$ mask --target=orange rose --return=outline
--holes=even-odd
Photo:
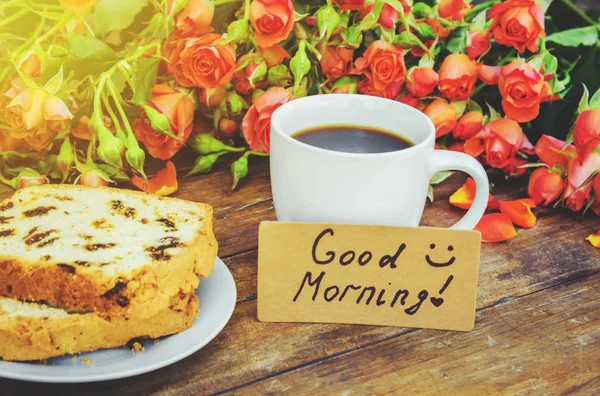
[[[324,50],[320,62],[321,68],[328,80],[332,81],[337,79],[344,75],[348,74],[350,70],[354,50],[336,46],[327,46]]]
[[[581,164],[600,144],[600,109],[591,109],[581,112],[578,116],[574,126],[573,133],[574,142],[578,155]]]
[[[484,119],[483,114],[477,111],[470,111],[463,115],[459,120],[456,126],[453,131],[453,136],[458,139],[466,140],[471,138],[480,132],[483,127]]]
[[[264,93],[254,98],[253,103],[244,117],[242,124],[242,133],[250,148],[254,151],[270,153],[270,131],[271,117],[273,113],[277,108],[293,99],[292,95],[285,89],[281,87],[271,87]]]
[[[431,27],[436,37],[438,37],[441,39],[446,38],[450,33],[451,29],[449,28],[444,28],[444,27],[437,19],[433,18],[427,18],[425,22],[426,23]]]
[[[24,143],[24,139],[16,139],[12,137],[8,131],[4,130],[0,130],[0,151],[14,151],[22,147]]]
[[[561,175],[546,168],[538,168],[531,174],[528,186],[528,196],[537,204],[543,204],[544,206],[548,206],[558,198],[564,189],[564,182]]]
[[[178,140],[159,132],[154,131],[149,124],[140,119],[134,119],[132,124],[136,138],[143,143],[152,157],[164,160],[170,159],[177,152],[190,136],[193,126],[194,105],[191,99],[179,91],[164,85],[159,85],[154,86],[151,90],[152,98],[147,104],[166,116],[169,120],[172,133],[180,139]]]
[[[550,136],[543,134],[536,144],[534,151],[536,155],[540,158],[540,160],[550,167],[552,167],[558,164],[566,169],[570,160],[578,155],[577,154],[573,145],[569,145],[565,146],[565,142]]]
[[[32,130],[40,126],[45,123],[43,116],[43,111],[44,103],[49,96],[46,91],[39,89],[28,89],[18,95],[5,110],[4,115],[6,123],[16,130]],[[10,131],[14,138],[20,138],[25,137],[19,131]]]
[[[459,20],[465,17],[471,8],[471,7],[466,0],[440,0],[438,10],[439,15],[443,18],[452,21]]]
[[[395,8],[388,4],[384,4],[382,8],[377,22],[383,27],[390,29],[394,27],[398,20],[398,12]],[[371,13],[374,8],[374,4],[369,4],[364,7],[360,9],[359,14],[361,18],[364,18]],[[403,9],[407,6],[403,3]]]
[[[224,86],[220,86],[213,89],[201,89],[198,98],[199,102],[209,108],[213,108],[217,107],[220,103],[227,95],[227,88]]]
[[[582,187],[584,184],[593,173],[600,169],[600,154],[596,153],[592,153],[581,163],[577,158],[573,158],[569,163],[567,171],[567,183],[563,198],[563,204],[575,212],[579,212],[590,199],[593,186],[591,183],[584,187]]]
[[[479,79],[483,82],[488,85],[494,85],[498,84],[502,70],[502,66],[491,66],[480,64],[478,69],[478,73]]]
[[[420,99],[421,98],[416,97],[412,94],[411,93],[407,93],[398,99],[398,102],[404,103],[405,104],[422,111],[424,107]]]
[[[504,66],[503,65],[498,84],[499,90],[502,97],[502,106],[506,116],[519,122],[527,122],[533,120],[538,116],[541,102],[547,94],[547,86],[544,81],[544,76],[540,73],[532,66],[521,60],[516,60]]]
[[[198,37],[211,32],[213,30],[211,26],[214,14],[214,4],[212,1],[202,0],[188,0],[185,8],[178,13],[175,18],[175,28],[177,33],[184,37]],[[170,14],[176,0],[169,0],[167,10],[169,14]]]
[[[467,54],[471,59],[475,59],[479,57],[488,52],[491,46],[491,37],[489,33],[484,31],[478,30],[472,30],[467,33],[467,46],[466,50]]]
[[[359,90],[361,93],[374,94],[379,93],[375,96],[382,96],[388,98],[392,98],[396,96],[404,84],[406,69],[404,61],[403,50],[399,47],[382,40],[377,40],[372,43],[360,58],[355,61],[355,72],[364,74],[366,76],[367,86],[361,80],[363,87],[362,91],[359,83]]]
[[[222,39],[221,35],[215,34],[210,34],[197,38],[188,39],[184,47],[179,56],[179,62],[181,73],[187,81],[192,82],[192,85],[203,88],[212,88],[229,83],[232,79],[236,68],[236,55],[232,46],[228,45],[218,45]],[[181,84],[188,86],[188,84]]]
[[[55,96],[48,96],[44,102],[42,110],[42,117],[46,120],[48,129],[51,132],[59,132],[67,128],[68,125],[73,116],[63,101],[59,98]]]
[[[457,124],[458,115],[455,108],[444,100],[440,99],[436,99],[428,105],[423,111],[433,122],[436,132],[436,137],[441,137],[451,132]]]
[[[455,101],[466,100],[473,93],[475,84],[478,77],[478,68],[477,63],[464,54],[450,54],[444,60],[439,71],[439,75],[440,79],[438,88],[443,96],[451,101]]]
[[[28,132],[28,133],[24,138],[25,143],[32,149],[37,152],[41,152],[45,148],[47,147],[53,137],[53,132],[48,129],[46,124],[43,124]]]
[[[406,86],[409,92],[418,97],[428,96],[436,87],[439,81],[438,73],[432,69],[427,67],[414,67],[408,71],[406,79]]]
[[[536,4],[535,0],[507,0],[493,6],[488,15],[492,22],[490,29],[492,30],[495,40],[500,44],[513,47],[520,52],[524,52],[526,48],[532,52],[537,52],[539,48],[537,43],[541,37],[545,37],[544,22],[544,11]]]
[[[354,11],[359,10],[364,7],[365,1],[366,0],[334,0],[334,3],[342,9],[342,10],[347,11]]]
[[[77,125],[77,126],[71,129],[71,134],[75,137],[84,140],[90,141],[92,139],[91,138],[88,125],[89,121],[89,117],[87,116],[81,116]]]
[[[489,165],[495,168],[503,168],[513,163],[516,153],[523,147],[525,140],[525,136],[520,126],[516,121],[506,118],[502,118],[490,122],[484,126],[483,130],[475,138],[483,138],[485,142],[486,160]]]
[[[266,62],[268,67],[270,67],[281,64],[284,59],[289,59],[290,55],[284,48],[279,45],[274,45],[267,48],[259,48],[260,51],[264,58]]]
[[[165,44],[163,52],[165,57],[168,59],[167,66],[168,72],[174,76],[179,85],[187,87],[193,87],[195,83],[184,74],[182,65],[180,58],[182,52],[186,45],[186,39],[183,38],[177,35],[171,35],[168,39]]]
[[[270,47],[286,39],[292,31],[294,23],[294,7],[291,0],[253,0],[250,6],[250,20],[255,30],[254,36],[258,45],[263,48]]]
[[[417,45],[410,48],[410,54],[416,57],[422,57],[426,52],[424,49]],[[423,41],[423,43],[428,49],[431,48],[435,41],[433,40],[425,40],[427,41]]]

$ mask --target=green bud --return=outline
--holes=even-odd
[[[207,133],[201,133],[193,136],[188,140],[187,145],[195,151],[202,155],[226,151],[234,152],[238,151],[243,151],[245,148],[238,148],[229,146],[216,139]]]
[[[287,66],[280,64],[269,68],[267,77],[268,79],[269,85],[286,87],[292,79],[290,72]]]
[[[299,98],[306,97],[308,94],[307,80],[305,77],[298,88],[293,89],[292,93],[295,98]]]
[[[152,107],[144,104],[142,106],[147,116],[150,121],[152,129],[157,132],[162,133],[172,138],[179,140],[179,138],[173,134],[168,117]]]
[[[326,42],[331,36],[335,30],[340,24],[341,20],[340,16],[331,4],[327,4],[319,9],[316,13],[316,21],[320,36],[321,40],[325,39]]]
[[[398,34],[394,40],[394,44],[396,44],[402,48],[405,49],[409,49],[419,44],[420,41],[414,34],[404,31],[399,34]]]
[[[417,2],[419,3],[415,3],[411,9],[412,13],[417,17],[425,18],[433,13],[433,9],[430,6],[423,2]]]
[[[127,137],[125,133],[122,128],[121,129],[119,125],[117,125],[115,126],[116,130],[115,136],[121,140],[126,146],[127,144]]]
[[[294,87],[296,90],[299,86],[303,78],[309,71],[311,66],[311,62],[306,53],[306,40],[300,40],[298,49],[296,53],[292,58],[290,62],[290,68],[294,76]]]
[[[63,181],[66,179],[70,171],[74,164],[74,156],[73,147],[68,137],[66,137],[63,142],[60,149],[59,153],[56,159],[56,163],[57,167],[60,171],[63,177]]]
[[[343,76],[336,80],[333,84],[331,89],[333,93],[341,93],[356,94],[358,86],[358,77]]]
[[[233,178],[232,190],[235,190],[240,180],[245,177],[248,173],[248,159],[250,152],[248,151],[237,160],[231,164],[231,171]]]
[[[118,168],[122,168],[123,166],[122,158],[125,151],[125,147],[122,141],[118,138],[112,135],[112,133],[103,124],[99,124],[97,132],[99,141],[99,145],[97,151],[98,157],[104,162]]]
[[[259,63],[252,73],[248,78],[248,79],[250,83],[254,88],[254,83],[261,81],[266,77],[268,68],[265,62],[264,61],[260,63]]]
[[[248,107],[247,103],[244,100],[240,95],[235,92],[229,92],[219,105],[219,109],[223,117],[232,118],[241,115],[244,109]]]
[[[129,165],[134,169],[140,174],[145,177],[146,177],[144,172],[145,154],[144,150],[141,149],[134,135],[130,134],[127,139],[127,150],[125,154],[126,159]]]
[[[195,175],[209,172],[220,156],[228,153],[228,150],[223,152],[216,153],[200,156],[196,160],[194,166],[191,171],[186,176],[191,176]]]
[[[228,26],[227,31],[227,37],[224,43],[225,44],[232,42],[237,42],[245,40],[248,37],[249,29],[248,21],[245,19],[240,19],[233,22]]]
[[[34,170],[30,168],[13,168],[8,170],[9,173],[15,174],[18,172],[17,176],[11,179],[5,178],[0,172],[0,181],[5,184],[10,186],[15,189],[18,189],[30,186],[37,185],[46,184],[50,182],[47,177]]]

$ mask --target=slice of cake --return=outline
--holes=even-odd
[[[132,318],[149,318],[168,308],[170,298],[181,290],[187,293],[195,289],[199,282],[198,278],[208,276],[212,269],[217,252],[217,244],[213,232],[213,215],[211,206],[176,199],[159,197],[126,190],[66,185],[45,185],[21,189],[0,205],[0,296],[38,302],[81,312],[96,312],[102,315],[119,315]]]
[[[180,332],[191,327],[198,312],[198,300],[194,292],[181,293],[171,299],[170,306],[153,316],[142,319],[128,320],[122,317],[105,318],[95,313],[70,313],[62,309],[53,308],[44,304],[23,302],[13,299],[0,297],[0,359],[17,361],[40,360],[63,355],[93,351],[99,349],[123,346],[133,339],[142,338],[155,338]]]

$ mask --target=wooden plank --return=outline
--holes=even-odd
[[[524,297],[494,305],[479,312],[475,330],[468,333],[457,333],[429,330],[421,330],[345,354],[274,377],[240,390],[239,394],[292,393],[310,394],[322,392],[325,385],[328,393],[335,394],[349,390],[358,393],[408,392],[412,394],[494,394],[501,392],[512,394],[538,393],[543,394],[573,393],[592,394],[600,392],[600,291],[600,273],[588,278],[541,291]]]
[[[346,353],[360,347],[364,347],[416,330],[403,328],[322,324],[268,324],[258,322],[256,318],[255,284],[256,280],[256,251],[225,259],[231,269],[238,285],[239,303],[231,321],[224,330],[214,341],[197,353],[181,362],[155,373],[144,375],[132,380],[118,380],[103,384],[66,386],[25,384],[6,380],[0,381],[0,394],[9,394],[26,389],[33,393],[48,389],[57,392],[84,394],[99,391],[122,394],[145,394],[155,391],[167,393],[213,393],[239,386],[332,356]],[[581,238],[589,233],[589,228],[575,217],[542,217],[535,229],[522,232],[518,238],[499,244],[486,244],[482,245],[480,280],[477,306],[482,309],[500,301],[506,301],[541,290],[554,284],[588,275],[600,270],[600,257],[592,247],[582,243]],[[441,201],[439,209],[433,206],[426,211],[438,211],[437,216],[443,216],[446,210]]]

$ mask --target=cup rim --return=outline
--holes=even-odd
[[[374,96],[359,94],[331,93],[333,94],[315,95],[308,96],[301,98],[295,99],[282,105],[275,110],[271,117],[271,140],[273,134],[277,134],[290,143],[313,152],[322,153],[326,153],[336,156],[358,158],[378,158],[395,156],[400,155],[409,155],[430,145],[433,147],[433,143],[435,139],[435,128],[431,119],[420,111],[406,104],[393,100]],[[369,101],[390,104],[390,102],[397,106],[404,107],[404,110],[410,112],[427,124],[428,133],[423,140],[405,149],[379,153],[357,153],[336,151],[317,147],[305,143],[295,139],[290,135],[283,133],[280,127],[276,126],[285,115],[286,111],[290,111],[293,105],[297,106],[301,102],[316,102],[325,100],[362,101]],[[350,123],[346,124],[360,126],[360,123]]]

